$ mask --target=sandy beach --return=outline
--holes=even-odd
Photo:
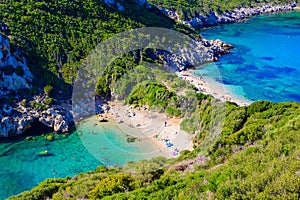
[[[121,105],[121,103],[117,101],[109,102],[109,105],[111,108],[108,113],[101,115],[109,120],[114,120],[119,123],[119,128],[131,136],[144,140],[150,140],[157,148],[158,152],[159,152],[168,158],[173,158],[178,156],[180,151],[185,150],[193,150],[192,140],[194,136],[185,132],[180,129],[181,118],[171,118],[164,114],[163,113],[153,112],[148,109],[144,107],[138,109],[127,105]],[[128,130],[128,127],[136,129],[134,131]],[[138,135],[133,133],[137,133],[138,131]]]
[[[165,114],[151,111],[146,106],[139,108],[134,108],[129,105],[124,105],[119,101],[112,101],[108,103],[110,109],[107,113],[99,115],[99,119],[104,119],[113,120],[117,123],[119,128],[124,132],[134,138],[137,138],[143,140],[150,140],[156,147],[160,155],[163,155],[169,158],[177,157],[180,151],[187,150],[193,150],[193,144],[192,142],[194,135],[186,133],[185,131],[180,130],[180,124],[182,120],[181,118],[170,118]],[[235,97],[220,84],[208,80],[202,77],[200,78],[195,75],[192,71],[176,72],[176,74],[182,79],[189,82],[195,86],[199,92],[210,95],[223,101],[230,101],[235,103],[240,106],[245,106],[250,104],[252,102]]]
[[[218,99],[222,100],[223,102],[228,101],[233,102],[240,106],[246,106],[252,103],[248,100],[247,99],[237,98],[220,83],[212,82],[214,81],[204,78],[200,78],[190,71],[183,71],[181,72],[176,72],[176,73],[180,78],[189,82],[195,86],[198,90],[200,92],[208,95],[209,94]]]

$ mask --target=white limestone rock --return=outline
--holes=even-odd
[[[23,63],[17,60],[22,60],[12,55],[10,51],[10,45],[8,37],[5,36],[0,34],[0,97],[4,96],[13,91],[16,92],[20,89],[27,89],[31,88],[31,83],[33,76],[29,69],[25,64],[27,63]],[[18,71],[22,70],[23,71],[22,75],[18,75],[14,72],[19,67]],[[5,73],[8,69],[14,73]],[[18,55],[17,51],[14,55]],[[23,59],[22,57],[23,61],[25,61],[24,57]]]
[[[57,132],[68,132],[68,130],[69,128],[67,123],[62,115],[57,115],[54,121],[54,131]]]

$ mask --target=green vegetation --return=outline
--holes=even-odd
[[[141,84],[136,87],[131,93],[128,98],[128,103],[135,106],[136,107],[140,107],[144,105],[148,105],[151,108],[155,107],[155,110],[160,111],[166,111],[169,115],[174,116],[178,116],[181,114],[177,107],[179,106],[178,103],[179,103],[176,94],[173,92],[169,92],[166,87],[160,84],[156,83],[144,83],[146,84]]]
[[[120,174],[122,173],[114,175],[108,176],[109,177],[103,179],[98,183],[94,189],[89,192],[89,198],[92,199],[100,199],[106,196],[110,196],[110,195],[122,192],[134,190],[134,179],[128,174]]]
[[[46,110],[47,108],[47,106],[41,103],[35,101],[31,101],[30,104],[31,108],[35,110]]]
[[[181,19],[190,19],[196,16],[199,14],[205,15],[212,11],[215,11],[219,13],[223,13],[228,10],[230,11],[236,9],[234,8],[248,7],[252,7],[261,5],[269,3],[274,5],[279,4],[292,3],[296,1],[284,0],[258,0],[254,1],[248,0],[231,0],[227,1],[217,0],[149,0],[149,3],[153,4],[159,7],[160,8],[174,9],[179,12],[177,13],[180,15]]]
[[[44,100],[44,101],[46,105],[50,105],[53,104],[54,100],[51,98],[49,97]]]
[[[39,1],[35,2],[22,0],[18,1],[13,1],[5,0],[0,2],[0,21],[9,25],[9,33],[11,40],[12,48],[22,50],[34,75],[40,80],[33,82],[41,87],[48,84],[52,85],[56,89],[69,89],[65,83],[72,83],[75,79],[77,71],[88,54],[94,49],[96,45],[105,40],[114,34],[119,33],[123,31],[145,26],[171,28],[178,30],[200,39],[200,35],[185,26],[175,24],[175,22],[161,14],[159,10],[154,7],[148,10],[137,5],[134,0],[122,1],[121,4],[125,7],[125,11],[119,11],[115,8],[111,8],[102,1],[90,0],[78,0],[70,1],[66,0],[56,1]],[[9,67],[5,73],[13,73]],[[126,63],[121,63],[120,67]],[[21,73],[18,69],[16,73]]]
[[[50,97],[53,90],[53,87],[50,85],[46,85],[44,88],[44,92],[47,97]]]
[[[187,151],[181,152],[181,156],[175,160],[168,160],[159,157],[148,161],[132,162],[120,169],[114,168],[110,169],[100,166],[93,172],[83,173],[72,178],[58,179],[48,179],[30,191],[24,192],[10,199],[38,199],[48,197],[55,199],[74,199],[78,198],[103,199],[212,199],[299,199],[300,195],[300,139],[299,135],[300,129],[300,105],[296,103],[272,103],[265,101],[259,101],[247,107],[238,107],[233,104],[226,104],[226,118],[221,134],[216,143],[211,146],[206,156],[210,158],[205,164],[193,164],[195,170],[185,170],[175,166],[199,156],[197,152],[201,152],[201,138],[197,137],[198,147],[192,152]]]
[[[155,56],[153,50],[144,49],[139,51],[131,52],[113,61],[104,71],[103,76],[99,77],[97,88],[97,94],[108,97],[112,91],[121,99],[135,106],[147,106],[157,111],[164,112],[171,116],[179,116],[184,118],[180,128],[195,135],[194,142],[195,151],[183,151],[178,159],[168,160],[164,158],[155,158],[149,161],[131,162],[124,167],[108,169],[102,165],[94,171],[83,173],[73,177],[47,179],[31,190],[12,197],[10,199],[103,199],[255,199],[300,199],[300,193],[300,106],[296,103],[272,103],[265,101],[260,101],[246,107],[239,107],[232,103],[223,104],[210,96],[195,92],[193,87],[173,74],[167,73],[160,69],[144,67],[150,63],[161,64]],[[66,1],[68,0],[40,2],[20,0],[16,1],[3,0],[0,4],[0,19],[9,25],[12,44],[13,48],[23,49],[32,71],[41,80],[37,82],[41,88],[45,85],[44,92],[47,97],[42,104],[34,101],[29,102],[32,108],[40,110],[46,109],[48,105],[53,103],[51,93],[59,89],[65,89],[63,83],[73,83],[78,69],[86,56],[98,43],[119,32],[139,27],[152,26],[170,28],[183,32],[196,38],[201,38],[194,31],[163,16],[156,7],[147,10],[136,5],[134,0],[120,1],[127,11],[121,11],[108,7],[103,1],[83,0]],[[189,18],[199,13],[207,13],[212,10],[220,12],[242,6],[252,6],[269,1],[213,1],[200,1],[150,0],[159,7],[175,8],[183,18]],[[205,154],[207,161],[203,164],[194,163],[188,170],[182,164],[196,158],[200,154]],[[21,70],[8,67],[4,70],[4,74],[22,74]],[[45,139],[52,140],[58,136],[47,135]],[[209,133],[220,134],[216,139]],[[280,3],[288,1],[272,1],[272,3]],[[127,137],[130,143],[136,139]],[[26,100],[21,103],[26,106]]]

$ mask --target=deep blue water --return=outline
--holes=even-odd
[[[204,66],[207,68],[198,72],[208,74],[209,66],[216,65],[219,70],[223,80],[223,84],[228,88],[250,100],[269,100],[274,102],[291,101],[300,102],[300,84],[299,80],[300,74],[300,11],[294,11],[288,13],[276,14],[260,16],[252,18],[242,23],[223,25],[201,31],[201,34],[208,39],[219,39],[227,42],[235,46],[231,54],[223,56],[219,61],[213,64],[208,64]]]

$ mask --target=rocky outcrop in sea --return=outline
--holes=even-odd
[[[50,128],[57,132],[68,132],[70,123],[72,123],[72,115],[66,106],[54,105],[49,106],[44,104],[45,97],[41,96],[32,97],[31,103],[24,99],[20,101],[18,93],[21,90],[29,90],[32,86],[33,76],[26,64],[26,59],[18,52],[11,52],[10,42],[8,37],[0,34],[0,108],[0,137],[6,137],[21,134],[30,128],[33,123],[37,121],[40,126],[45,126]]]
[[[231,49],[235,47],[234,46],[218,39],[216,40],[207,40],[202,38],[201,41],[199,41],[195,42],[195,46],[191,47],[189,51],[188,52],[184,52],[180,54],[170,54],[165,52],[160,54],[163,54],[164,58],[163,60],[167,63],[167,65],[171,67],[177,71],[183,71],[188,69],[191,67],[195,67],[199,66],[204,63],[218,61],[218,60],[222,55],[229,54]]]
[[[239,22],[244,20],[253,16],[264,14],[280,12],[289,11],[294,9],[297,5],[297,3],[290,3],[292,4],[278,5],[270,5],[272,4],[264,5],[257,7],[245,8],[235,9],[231,11],[227,10],[225,13],[221,14],[221,15],[213,11],[206,15],[202,15],[198,13],[196,16],[191,19],[187,20],[181,20],[177,11],[173,9],[171,10],[164,8],[159,9],[164,13],[164,14],[173,19],[176,21],[179,21],[190,26],[191,27],[200,29],[201,28],[209,27],[218,25],[219,24],[225,24]]]

